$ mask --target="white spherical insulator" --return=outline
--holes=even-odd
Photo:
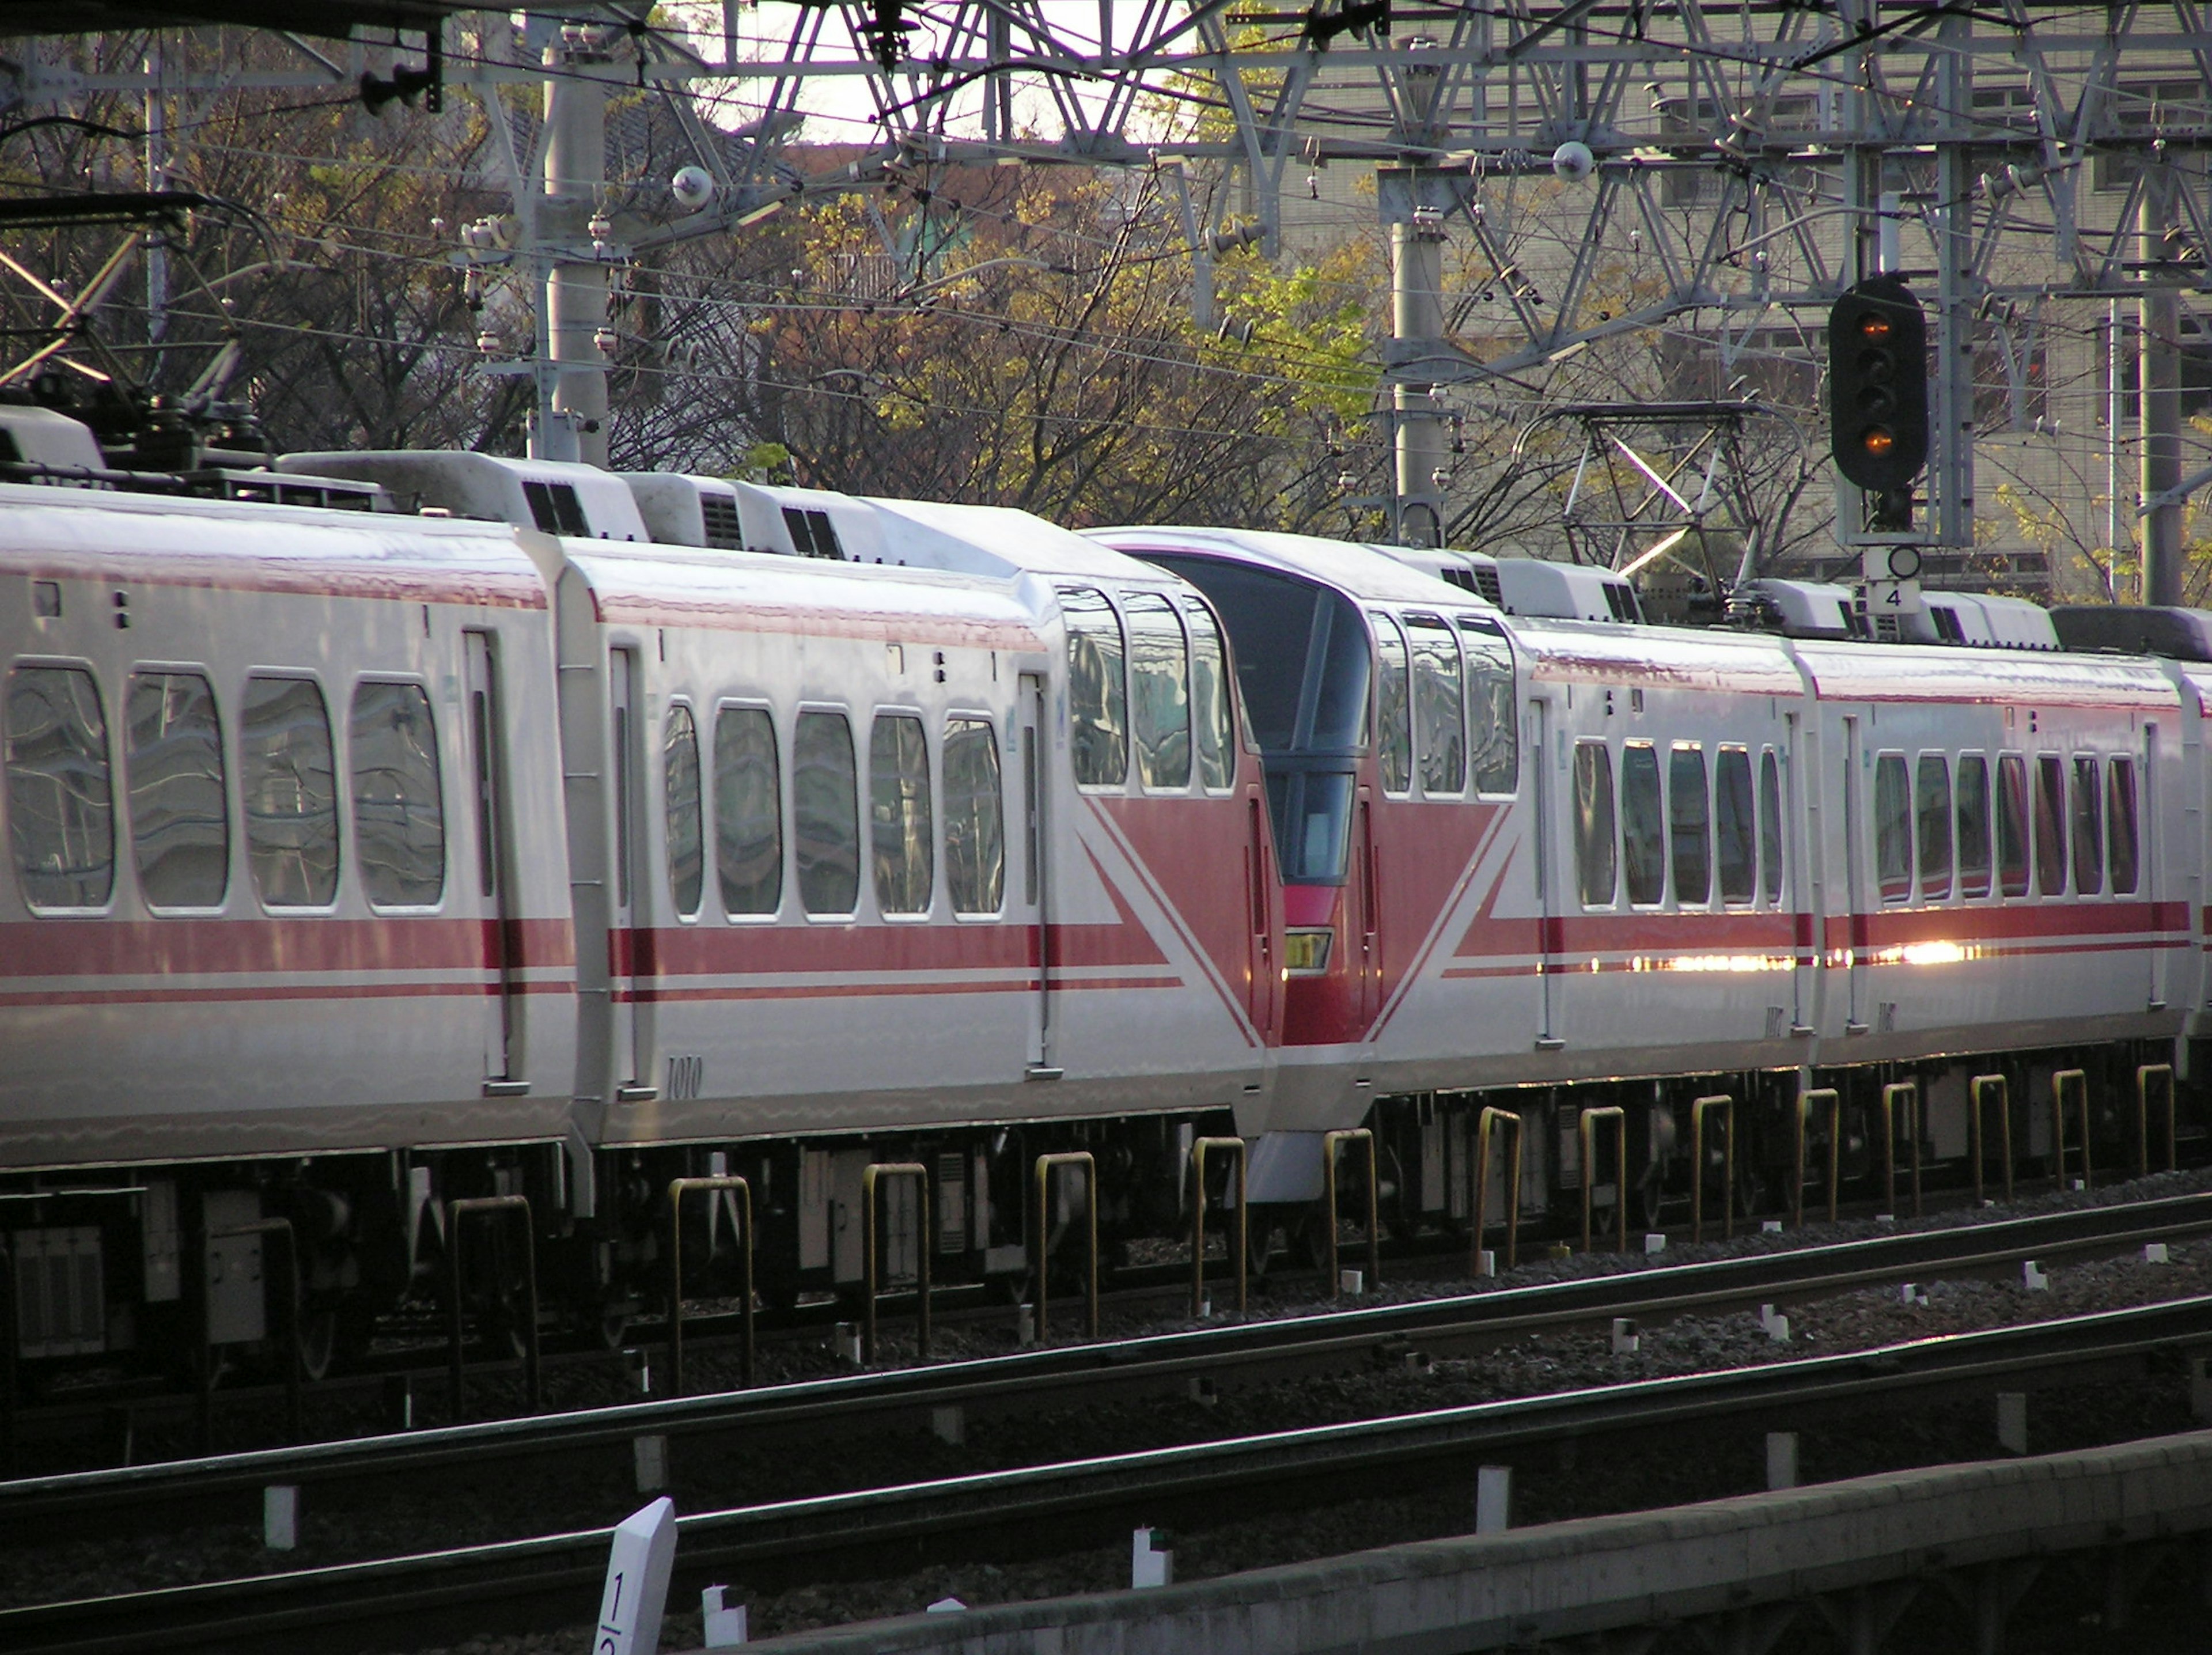
[[[1552,158],[1553,171],[1559,179],[1571,182],[1578,182],[1588,178],[1595,169],[1596,163],[1595,155],[1588,145],[1579,141],[1571,140],[1560,144],[1555,150]]]
[[[670,185],[672,193],[677,204],[687,211],[699,211],[710,204],[716,193],[713,176],[702,167],[691,165],[682,167],[673,174]]]

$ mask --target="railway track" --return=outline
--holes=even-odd
[[[1434,1299],[1199,1329],[1123,1342],[1032,1349],[1000,1357],[862,1372],[781,1385],[0,1483],[0,1536],[41,1537],[129,1524],[142,1527],[234,1507],[242,1512],[268,1484],[324,1485],[463,1468],[474,1474],[544,1455],[629,1454],[637,1438],[693,1439],[750,1433],[800,1435],[868,1422],[928,1421],[938,1409],[957,1408],[979,1415],[1059,1409],[1114,1398],[1183,1391],[1193,1380],[1249,1382],[1358,1366],[1416,1350],[1432,1355],[1462,1354],[1535,1333],[1797,1302],[1920,1276],[2018,1275],[2021,1262],[2131,1251],[2144,1244],[2212,1233],[2212,1192],[1672,1266],[1663,1265]]]
[[[2136,1372],[2156,1353],[2212,1346],[2212,1297],[1920,1340],[1844,1354],[1500,1401],[683,1516],[678,1577],[685,1585],[706,1573],[801,1567],[822,1575],[902,1554],[944,1558],[1098,1544],[1134,1520],[1155,1520],[1202,1506],[1216,1512],[1264,1494],[1267,1509],[1403,1490],[1410,1479],[1461,1476],[1474,1457],[1545,1443],[1633,1432],[1644,1436],[1697,1421],[1802,1420],[1820,1410],[1893,1409],[1905,1400]],[[326,1652],[434,1643],[461,1615],[470,1629],[588,1620],[612,1530],[597,1528],[416,1555],[0,1610],[0,1645],[18,1655],[94,1655],[143,1648],[153,1628],[164,1651],[307,1648]]]

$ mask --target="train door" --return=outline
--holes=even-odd
[[[476,844],[474,878],[485,922],[495,984],[483,1012],[484,1086],[489,1096],[523,1089],[518,1020],[516,922],[508,860],[503,716],[493,637],[489,633],[471,630],[464,633],[465,685],[465,729],[471,806],[470,812]]]
[[[611,1072],[616,1078],[617,1101],[635,1102],[653,1096],[641,1069],[650,1056],[642,1026],[641,987],[648,973],[648,953],[640,929],[647,906],[639,838],[642,814],[639,807],[638,717],[641,708],[635,653],[617,648],[610,654],[611,851],[611,1025],[613,1043]]]
[[[1247,788],[1247,841],[1245,867],[1247,875],[1249,1017],[1264,1042],[1275,1031],[1278,980],[1273,933],[1274,873],[1270,860],[1267,810],[1261,785],[1252,785]]]
[[[1359,977],[1355,993],[1356,1019],[1362,1043],[1370,1039],[1381,1009],[1382,962],[1379,921],[1381,909],[1379,852],[1372,832],[1372,789],[1364,785],[1358,789],[1354,830],[1353,861],[1347,885],[1352,910],[1346,915],[1346,931],[1357,938],[1358,952],[1352,964]]]
[[[1030,953],[1035,974],[1027,1014],[1025,1073],[1034,1079],[1058,1079],[1061,1071],[1054,1061],[1048,874],[1048,837],[1045,810],[1045,681],[1040,674],[1024,673],[1020,676],[1017,718],[1024,829],[1021,897],[1023,919],[1030,929]]]
[[[1817,735],[1808,721],[1798,712],[1785,714],[1785,734],[1779,761],[1782,830],[1778,842],[1784,864],[1779,879],[1769,879],[1792,916],[1792,1031],[1816,1026],[1815,979],[1820,944],[1820,882],[1817,875],[1808,824],[1818,818],[1811,806],[1810,789],[1817,776]]]
[[[2166,882],[2160,879],[2159,864],[2162,839],[2157,830],[2160,794],[2157,782],[2160,761],[2158,726],[2153,722],[2144,727],[2132,799],[2127,799],[2123,783],[2110,782],[2109,807],[2119,812],[2132,806],[2136,836],[2134,865],[2141,896],[2154,917],[2166,892]],[[2171,949],[2156,946],[2142,951],[2148,973],[2146,1003],[2154,1009],[2163,1009],[2170,1001]],[[2122,830],[2118,821],[2107,823],[2108,844]]]
[[[1863,1033],[1867,1028],[1867,904],[1862,777],[1862,733],[1857,717],[1847,715],[1844,718],[1844,785],[1842,794],[1847,905],[1846,930],[1849,944],[1847,1033]]]
[[[1526,734],[1531,781],[1533,867],[1538,913],[1539,1050],[1559,1050],[1565,1044],[1562,1030],[1564,1007],[1555,1003],[1564,965],[1564,928],[1559,916],[1563,896],[1558,890],[1557,858],[1553,841],[1556,808],[1547,744],[1549,721],[1547,703],[1533,697],[1528,703]]]

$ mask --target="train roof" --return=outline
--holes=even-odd
[[[547,599],[540,570],[507,526],[445,519],[30,484],[0,484],[0,570],[48,579],[100,579],[156,585],[501,607],[543,607]]]
[[[1792,643],[1823,701],[1996,703],[2021,705],[2174,709],[2179,692],[2163,664],[2151,660],[2036,651],[1990,650],[1957,647],[1800,640]]]
[[[1505,622],[1531,678],[1796,697],[1802,691],[1803,682],[1785,644],[1770,636],[1718,630],[1514,617]]]
[[[775,554],[592,542],[563,542],[566,562],[586,581],[600,621],[642,626],[759,630],[1024,652],[1044,648],[1030,609],[1006,581],[931,569],[878,566]]]
[[[1360,601],[1487,607],[1481,598],[1364,545],[1284,532],[1206,527],[1137,526],[1084,531],[1085,537],[1135,556],[1152,552],[1220,557],[1313,579]]]

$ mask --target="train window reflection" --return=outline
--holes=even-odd
[[[1224,645],[1213,617],[1199,599],[1185,596],[1182,605],[1189,635],[1192,662],[1191,706],[1201,783],[1208,790],[1221,791],[1233,785],[1235,739]]]
[[[1766,904],[1772,907],[1781,904],[1784,885],[1784,846],[1778,754],[1770,748],[1761,755],[1759,810],[1760,859],[1764,874],[1763,885]]]
[[[663,753],[666,854],[674,912],[686,917],[697,916],[703,896],[702,782],[696,719],[688,704],[672,704],[664,727]]]
[[[256,676],[248,679],[240,721],[242,787],[249,867],[261,902],[271,908],[325,906],[334,900],[337,883],[339,842],[333,754],[326,708],[319,686],[309,679]]]
[[[1959,886],[1960,897],[1970,898],[1986,897],[1990,889],[1991,858],[1989,781],[1986,758],[1979,755],[1964,755],[1958,760],[1955,794]]]
[[[2117,756],[2111,760],[2108,771],[2107,827],[2112,891],[2117,895],[2132,894],[2138,887],[2138,849],[2136,774],[2132,758]]]
[[[1461,617],[1460,624],[1468,675],[1469,745],[1475,789],[1484,794],[1510,794],[1517,786],[1517,736],[1513,659],[1510,645],[1494,623],[1477,618]]]
[[[1069,663],[1069,705],[1072,755],[1076,780],[1081,785],[1119,786],[1127,779],[1127,758],[1124,644],[1120,621],[1103,593],[1090,588],[1069,588],[1058,594],[1065,623]]]
[[[2043,754],[2037,758],[2034,824],[2035,861],[2039,891],[2045,895],[2062,895],[2067,887],[2066,831],[2063,764],[2058,755]]]
[[[2103,890],[2104,857],[2102,824],[2103,804],[2100,760],[2093,757],[2077,756],[2073,759],[2072,828],[2075,889],[2078,894],[2096,894]]]
[[[225,775],[219,719],[211,686],[201,673],[147,672],[130,678],[125,709],[128,744],[128,782],[134,848],[141,892],[154,909],[220,907],[227,890],[229,845]]]
[[[1747,750],[1724,747],[1716,755],[1714,802],[1715,844],[1720,892],[1724,904],[1749,904],[1756,897],[1756,827],[1751,769]]]
[[[1616,883],[1613,785],[1610,754],[1603,741],[1578,741],[1575,754],[1575,845],[1580,900],[1585,907],[1608,907],[1613,900]]]
[[[1903,902],[1910,899],[1912,890],[1912,843],[1911,804],[1907,769],[1902,754],[1881,754],[1876,760],[1875,799],[1876,868],[1881,901]]]
[[[799,714],[793,737],[793,782],[795,852],[801,902],[809,915],[848,915],[856,907],[859,877],[856,761],[849,724],[843,713],[815,711]]]
[[[885,914],[925,913],[931,905],[933,881],[933,837],[928,758],[921,719],[910,715],[877,715],[872,729],[870,776],[872,849],[874,883],[879,910]]]
[[[1178,789],[1188,788],[1190,774],[1190,704],[1187,644],[1173,607],[1163,595],[1139,593],[1124,595],[1123,610],[1128,625],[1131,709],[1140,781],[1146,788]]]
[[[349,723],[349,763],[356,859],[368,900],[378,906],[431,906],[441,900],[445,872],[445,843],[440,765],[430,704],[424,689],[416,684],[366,681],[356,686]]]
[[[32,908],[91,908],[105,905],[112,891],[114,855],[112,808],[107,738],[99,691],[90,672],[74,667],[18,666],[7,678],[6,763],[9,837],[23,897]]]
[[[1415,615],[1407,618],[1413,666],[1414,712],[1422,790],[1428,796],[1463,795],[1466,785],[1466,733],[1461,657],[1456,633],[1445,621],[1435,617]]]
[[[717,713],[714,752],[717,868],[723,910],[731,916],[775,913],[781,902],[782,847],[781,794],[776,737],[769,713],[760,709],[725,707]]]
[[[1005,871],[1002,786],[999,751],[992,725],[981,720],[956,718],[948,721],[943,751],[945,824],[945,852],[948,891],[955,913],[971,915],[995,914],[1002,905]]]
[[[1664,821],[1659,766],[1655,748],[1650,743],[1631,743],[1623,747],[1620,794],[1623,860],[1628,899],[1633,904],[1648,905],[1662,903],[1665,896]]]
[[[1710,900],[1711,871],[1709,806],[1705,757],[1702,749],[1693,744],[1677,744],[1670,754],[1668,781],[1668,824],[1676,901],[1684,904],[1703,904]]]
[[[1407,644],[1395,620],[1386,615],[1373,615],[1376,634],[1378,708],[1377,757],[1382,789],[1386,794],[1402,794],[1410,792],[1413,764],[1413,743],[1410,666]]]
[[[1942,755],[1926,754],[1917,759],[1916,782],[1919,849],[1918,869],[1920,895],[1923,900],[1938,900],[1949,897],[1952,880],[1952,807],[1948,763]]]
[[[2001,755],[1998,763],[1997,827],[1999,878],[2003,896],[2013,897],[2027,895],[2030,887],[2029,837],[2025,761],[2020,755]]]

